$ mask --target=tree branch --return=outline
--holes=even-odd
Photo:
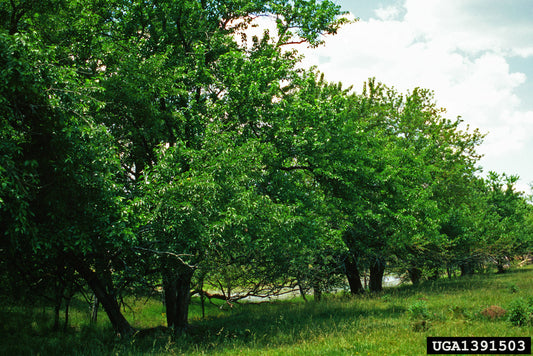
[[[194,270],[198,267],[197,266],[191,265],[185,262],[181,257],[191,257],[195,255],[189,254],[178,254],[168,251],[161,251],[140,247],[135,247],[132,249],[141,251],[150,252],[159,255],[164,255],[176,258],[180,263],[189,268],[193,270]]]

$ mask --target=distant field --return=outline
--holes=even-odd
[[[404,355],[426,355],[426,336],[533,336],[533,326],[513,326],[509,320],[509,310],[517,303],[527,303],[533,296],[533,265],[524,268],[514,269],[505,274],[486,274],[423,283],[419,287],[405,286],[385,289],[381,294],[353,297],[342,293],[327,296],[323,302],[305,302],[298,298],[269,303],[236,305],[231,308],[206,303],[206,317],[202,320],[199,299],[193,299],[190,314],[191,328],[188,333],[174,338],[161,331],[126,341],[115,338],[105,315],[101,312],[98,326],[90,326],[88,322],[88,304],[81,300],[75,301],[71,313],[71,326],[66,333],[51,331],[51,308],[46,306],[25,307],[2,301],[0,335],[0,355],[105,355],[109,354],[132,355],[202,355]],[[165,324],[164,309],[158,299],[128,300],[127,318],[138,328],[148,328]],[[501,309],[493,306],[498,306],[508,311],[504,316]]]

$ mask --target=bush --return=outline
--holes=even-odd
[[[512,324],[516,326],[520,326],[533,325],[533,298],[530,298],[527,302],[522,298],[518,298],[511,302],[509,309],[509,320]]]

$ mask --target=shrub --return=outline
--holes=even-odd
[[[530,298],[527,303],[523,298],[519,298],[512,301],[509,308],[509,315],[508,319],[513,325],[518,326],[533,325],[533,298]]]

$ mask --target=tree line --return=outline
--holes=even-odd
[[[186,327],[191,294],[231,301],[250,295],[262,296],[282,293],[288,288],[298,288],[304,297],[312,289],[316,299],[330,288],[347,282],[353,295],[365,292],[361,276],[369,273],[369,291],[380,291],[387,268],[408,277],[414,284],[447,273],[469,274],[493,264],[501,272],[513,257],[532,252],[533,213],[527,197],[515,188],[517,177],[493,172],[481,179],[476,149],[485,137],[477,130],[464,129],[460,119],[448,120],[429,90],[418,88],[403,94],[371,78],[359,93],[326,80],[314,69],[301,69],[298,52],[286,49],[292,44],[320,46],[324,34],[334,34],[347,20],[339,7],[330,1],[232,0],[86,0],[0,1],[0,255],[0,283],[5,294],[21,299],[38,294],[54,302],[57,326],[60,311],[76,293],[89,289],[105,311],[117,333],[129,336],[136,331],[121,313],[121,297],[162,289],[168,326],[178,331]],[[275,19],[276,28],[244,41],[255,18],[265,16]]]

